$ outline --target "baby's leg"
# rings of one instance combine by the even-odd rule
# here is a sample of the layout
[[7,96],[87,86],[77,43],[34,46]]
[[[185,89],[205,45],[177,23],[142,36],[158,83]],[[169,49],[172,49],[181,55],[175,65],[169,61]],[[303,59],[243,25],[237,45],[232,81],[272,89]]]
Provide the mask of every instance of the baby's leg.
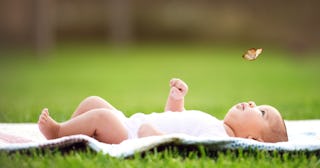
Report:
[[77,108],[74,113],[73,113],[71,118],[77,117],[78,116],[84,113],[93,109],[97,109],[102,108],[110,110],[117,110],[112,105],[100,97],[96,96],[92,96],[88,97],[81,102]]
[[58,123],[51,118],[48,113],[47,109],[44,109],[41,115],[40,115],[38,124],[40,130],[47,139],[52,139],[70,135],[82,134],[87,135],[93,137],[99,141],[112,144],[117,144],[128,138],[128,134],[127,130],[123,125],[119,118],[115,114],[113,111],[104,109],[94,109],[87,112],[77,117],[71,119],[61,124]]

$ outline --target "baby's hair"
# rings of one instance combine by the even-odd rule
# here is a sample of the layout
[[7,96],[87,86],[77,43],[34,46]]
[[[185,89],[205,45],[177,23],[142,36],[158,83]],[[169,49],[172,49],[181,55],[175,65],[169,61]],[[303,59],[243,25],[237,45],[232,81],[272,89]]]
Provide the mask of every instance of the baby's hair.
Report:
[[280,126],[281,125],[280,129],[279,127],[275,127],[276,125],[271,126],[271,130],[270,133],[266,134],[268,136],[264,137],[264,141],[269,142],[287,142],[288,140],[287,130],[286,127],[285,122],[282,118],[280,121],[281,122]]

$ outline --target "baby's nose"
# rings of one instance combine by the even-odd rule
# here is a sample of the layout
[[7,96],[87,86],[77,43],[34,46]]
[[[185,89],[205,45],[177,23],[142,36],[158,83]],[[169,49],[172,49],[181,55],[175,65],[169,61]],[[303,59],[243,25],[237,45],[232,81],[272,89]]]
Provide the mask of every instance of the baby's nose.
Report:
[[256,106],[255,102],[251,101],[248,102],[250,108],[251,107],[252,108]]

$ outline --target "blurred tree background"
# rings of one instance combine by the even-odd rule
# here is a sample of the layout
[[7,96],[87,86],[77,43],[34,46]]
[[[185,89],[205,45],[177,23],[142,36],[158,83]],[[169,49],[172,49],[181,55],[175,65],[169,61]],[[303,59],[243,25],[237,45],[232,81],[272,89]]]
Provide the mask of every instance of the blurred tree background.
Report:
[[[269,1],[255,0],[238,1],[234,0],[163,0],[159,1],[139,0],[0,0],[0,121],[12,121],[17,122],[36,121],[40,110],[45,106],[54,109],[57,120],[65,120],[80,100],[89,95],[98,95],[108,99],[112,98],[112,104],[129,114],[139,111],[147,112],[163,110],[163,102],[167,95],[167,83],[170,78],[177,77],[184,79],[193,87],[187,101],[190,108],[212,112],[221,119],[229,106],[242,101],[255,100],[258,104],[262,102],[274,105],[283,111],[285,118],[294,119],[319,118],[320,101],[319,90],[320,80],[319,76],[320,12],[320,1],[314,0]],[[250,47],[260,47],[264,49],[263,55],[255,62],[241,60],[242,53]]]
[[2,50],[21,48],[32,48],[41,53],[46,52],[60,43],[67,42],[105,42],[109,44],[123,45],[156,42],[198,43],[221,44],[250,44],[254,47],[264,44],[270,44],[296,52],[304,52],[318,49],[320,42],[320,10],[319,12],[320,1],[314,0],[298,0],[284,1],[270,0],[266,1],[260,0],[251,0],[241,1],[231,0],[227,1],[219,0],[164,0],[160,1],[138,0],[61,0],[0,0],[0,42]]

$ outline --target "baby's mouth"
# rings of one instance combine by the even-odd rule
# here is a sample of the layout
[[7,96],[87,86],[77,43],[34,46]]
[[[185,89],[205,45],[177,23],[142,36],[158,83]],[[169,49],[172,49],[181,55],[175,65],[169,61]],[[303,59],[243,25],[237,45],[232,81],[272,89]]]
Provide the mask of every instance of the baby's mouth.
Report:
[[241,103],[242,109],[244,112],[245,108],[245,104],[243,103]]
[[236,105],[236,108],[240,110],[244,111],[246,107],[246,104],[244,103],[238,103],[240,104]]

